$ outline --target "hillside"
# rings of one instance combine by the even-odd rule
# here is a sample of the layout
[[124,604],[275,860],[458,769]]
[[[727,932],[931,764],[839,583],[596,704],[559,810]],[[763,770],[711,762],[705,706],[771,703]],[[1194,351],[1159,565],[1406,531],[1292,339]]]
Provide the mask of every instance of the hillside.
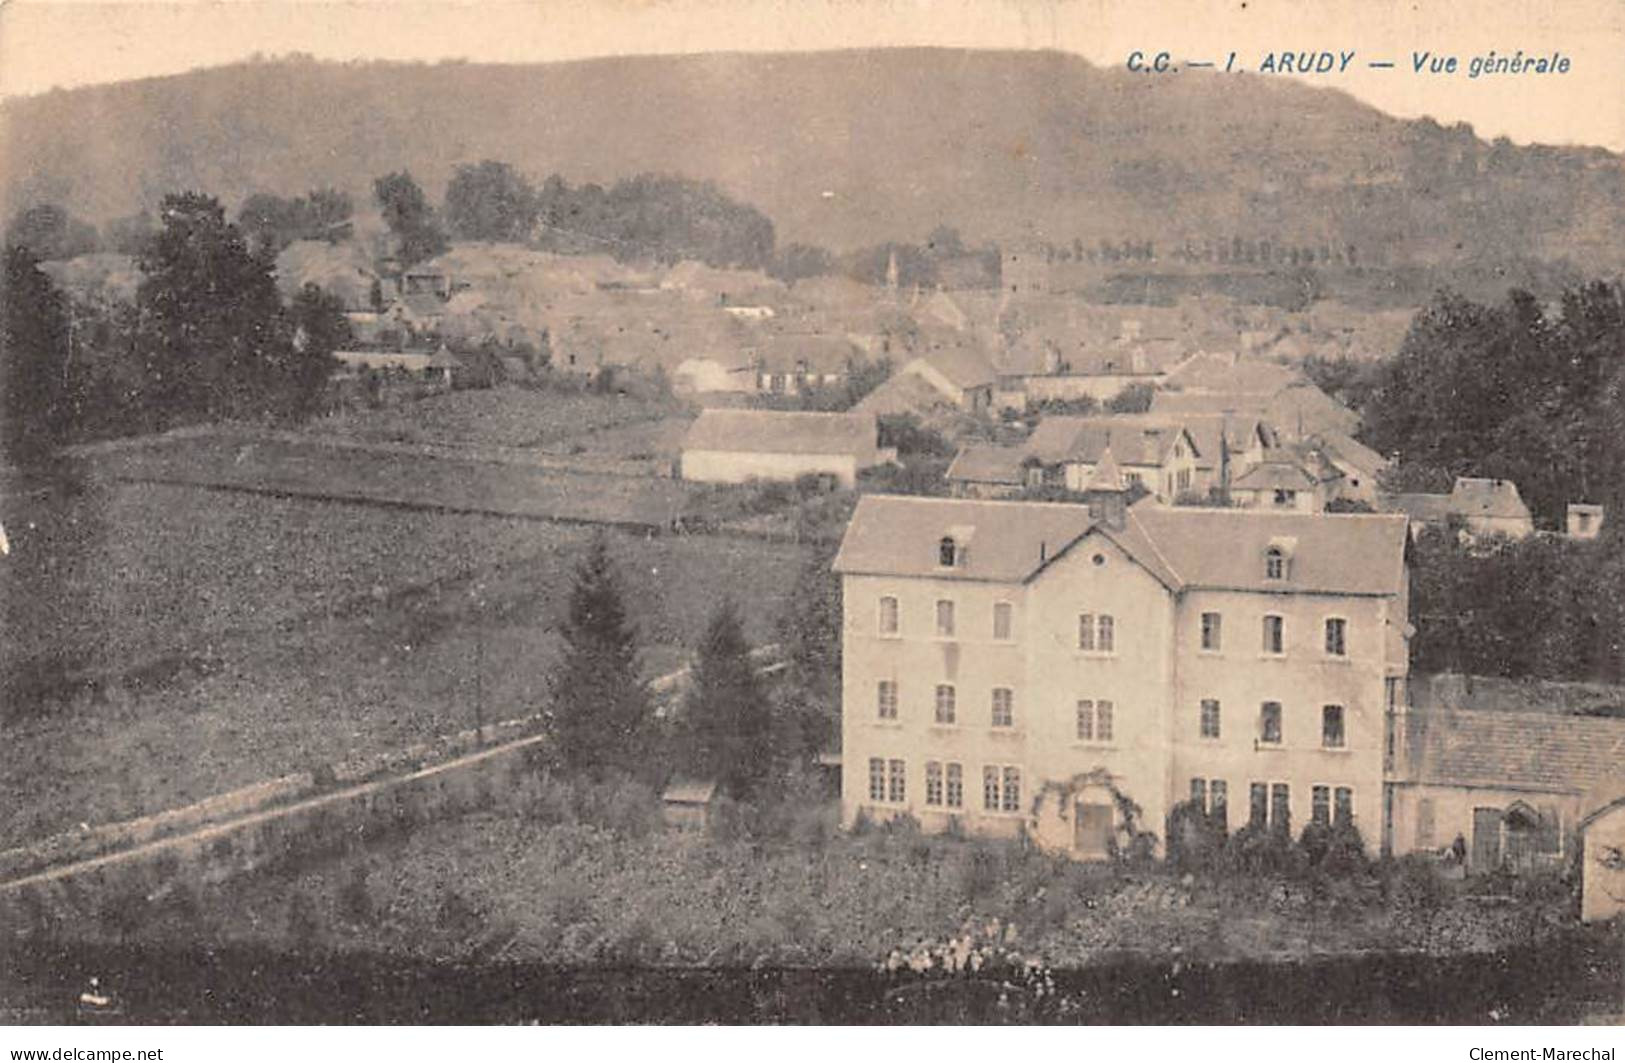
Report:
[[508,160],[537,179],[555,171],[571,181],[606,181],[648,170],[709,179],[774,219],[780,244],[802,240],[841,249],[889,238],[918,240],[940,221],[954,224],[971,240],[1155,240],[1160,250],[1186,240],[1264,240],[1360,247],[1363,261],[1390,263],[1566,257],[1589,269],[1618,269],[1621,253],[1609,238],[1625,227],[1625,170],[1620,157],[1599,149],[1530,147],[1479,141],[1465,128],[1396,120],[1339,92],[1246,74],[1142,78],[1060,54],[920,49],[792,54],[632,57],[543,65],[328,64],[306,59],[267,61],[21,99],[4,104],[5,210],[52,199],[97,222],[154,205],[160,194],[183,186],[211,191],[232,207],[255,190],[290,194],[328,183],[368,202],[372,177],[406,166],[437,200],[455,163],[490,157]]

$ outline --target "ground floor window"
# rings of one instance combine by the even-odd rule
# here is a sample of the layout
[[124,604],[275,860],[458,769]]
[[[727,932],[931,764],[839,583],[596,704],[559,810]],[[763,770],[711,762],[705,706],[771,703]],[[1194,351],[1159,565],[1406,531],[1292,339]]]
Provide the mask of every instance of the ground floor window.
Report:
[[925,802],[927,806],[956,808],[963,807],[963,787],[962,768],[960,764],[935,761],[928,761],[925,766],[926,774],[926,793]]
[[1312,822],[1323,827],[1330,825],[1330,808],[1331,796],[1330,787],[1318,785],[1312,788],[1312,805],[1311,814]]
[[1006,765],[989,765],[984,767],[984,810],[991,812],[1018,812],[1021,806],[1021,771],[1019,767]]
[[1252,782],[1250,786],[1250,806],[1249,825],[1257,828],[1268,827],[1281,831],[1291,831],[1290,804],[1290,786],[1284,783]]
[[1221,830],[1227,829],[1228,795],[1226,780],[1215,779],[1191,778],[1191,803],[1200,811],[1206,814],[1211,822]]
[[904,803],[906,799],[906,775],[904,760],[873,757],[868,760],[869,799],[876,803]]
[[888,800],[893,803],[904,803],[906,796],[905,762],[900,759],[893,759],[888,762]]
[[869,778],[869,799],[874,802],[881,802],[885,800],[886,794],[885,780],[886,776],[884,758],[869,758],[868,764]]

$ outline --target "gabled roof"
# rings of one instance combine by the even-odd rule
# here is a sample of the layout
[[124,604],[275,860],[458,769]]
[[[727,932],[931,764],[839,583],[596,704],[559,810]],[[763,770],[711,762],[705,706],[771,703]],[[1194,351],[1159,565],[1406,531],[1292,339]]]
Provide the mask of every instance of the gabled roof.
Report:
[[1316,486],[1316,480],[1294,460],[1286,458],[1273,458],[1261,462],[1234,479],[1232,487],[1237,490],[1310,490]]
[[852,411],[880,415],[926,411],[940,407],[951,407],[951,402],[945,394],[919,375],[910,373],[897,373],[882,383],[857,404]]
[[1325,431],[1313,435],[1309,441],[1322,447],[1333,462],[1341,460],[1373,480],[1388,464],[1387,458],[1345,433],[1334,431]]
[[991,385],[995,378],[993,367],[980,353],[968,347],[944,345],[922,352],[918,358],[934,368],[955,386],[962,389],[967,389]]
[[1530,513],[1520,496],[1515,483],[1511,480],[1459,477],[1454,482],[1449,498],[1452,510],[1466,516],[1530,519]]
[[1408,714],[1407,745],[1411,780],[1418,783],[1460,786],[1479,786],[1570,794],[1586,793],[1618,778],[1625,759],[1625,719],[1540,713],[1423,711]]
[[[980,501],[867,494],[860,500],[834,564],[837,572],[1017,583],[1032,579],[1093,531],[1118,545],[1172,592],[1198,587],[1284,593],[1393,595],[1402,587],[1406,528],[1405,518],[1388,515],[1321,515],[1160,506],[1147,499],[1129,508],[1121,529],[1094,523],[1085,505],[1020,501]],[[952,569],[938,567],[937,545],[950,528],[974,528],[977,532],[964,566]],[[1286,581],[1265,581],[1263,557],[1270,544],[1295,539],[1290,576]]]
[[1278,362],[1242,358],[1233,360],[1224,354],[1197,354],[1171,372],[1170,381],[1182,388],[1193,391],[1269,396],[1303,379],[1301,370]]
[[820,374],[835,374],[847,372],[849,363],[860,353],[856,345],[843,336],[809,333],[781,333],[770,338],[762,345],[760,355],[762,367],[770,371],[789,372],[804,364],[808,371]]
[[1452,516],[1530,520],[1531,514],[1519,495],[1513,481],[1458,477],[1449,494],[1407,493],[1395,495],[1390,500],[1391,506],[1418,521],[1444,522]]
[[[1139,415],[1097,416],[1053,416],[1043,418],[1027,442],[1027,453],[1045,463],[1075,461],[1094,465],[1109,448],[1121,465],[1160,466],[1166,462],[1184,429],[1176,420]],[[1190,445],[1194,451],[1197,445],[1191,439]]]
[[1018,486],[1024,483],[1021,466],[1023,454],[1021,448],[976,443],[964,445],[946,471],[945,478],[952,482],[1001,484]]
[[[1130,508],[1128,525],[1141,527],[1185,586],[1272,592],[1306,592],[1390,596],[1402,587],[1407,521],[1398,515],[1284,513],[1262,510],[1140,505]],[[1266,548],[1284,539],[1297,540],[1287,580],[1266,580],[1263,559]]]
[[874,417],[853,413],[827,413],[754,410],[707,409],[700,414],[684,438],[683,449],[750,453],[845,454],[862,455],[872,453],[876,449],[877,429]]

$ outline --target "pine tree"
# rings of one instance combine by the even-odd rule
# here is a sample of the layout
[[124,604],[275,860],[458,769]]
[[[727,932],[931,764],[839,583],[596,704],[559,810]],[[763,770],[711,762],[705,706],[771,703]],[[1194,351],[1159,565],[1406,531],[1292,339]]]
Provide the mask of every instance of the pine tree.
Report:
[[641,765],[652,712],[648,691],[637,675],[635,637],[627,617],[604,535],[596,536],[576,574],[563,633],[566,644],[565,656],[553,690],[552,730],[556,761],[565,769],[592,772],[613,768],[636,771]]
[[737,607],[726,598],[713,613],[700,645],[691,686],[681,709],[684,769],[694,777],[715,780],[724,791],[739,798],[750,798],[772,770],[776,759],[772,739],[772,708],[758,677]]

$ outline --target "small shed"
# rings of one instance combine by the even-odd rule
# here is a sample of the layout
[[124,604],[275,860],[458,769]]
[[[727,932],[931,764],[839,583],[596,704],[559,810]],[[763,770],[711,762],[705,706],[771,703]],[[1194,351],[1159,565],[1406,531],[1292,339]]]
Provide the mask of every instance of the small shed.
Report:
[[662,807],[664,823],[669,827],[688,830],[704,830],[710,826],[719,791],[717,783],[713,780],[695,780],[679,779],[668,785],[662,795]]
[[1617,783],[1588,799],[1592,810],[1583,817],[1579,825],[1583,858],[1581,877],[1581,919],[1586,922],[1597,922],[1615,918],[1625,911],[1625,786]]
[[461,373],[466,367],[462,361],[452,354],[446,345],[442,344],[438,350],[428,360],[425,365],[425,376],[432,381],[437,381],[445,387],[452,388],[454,373]]

